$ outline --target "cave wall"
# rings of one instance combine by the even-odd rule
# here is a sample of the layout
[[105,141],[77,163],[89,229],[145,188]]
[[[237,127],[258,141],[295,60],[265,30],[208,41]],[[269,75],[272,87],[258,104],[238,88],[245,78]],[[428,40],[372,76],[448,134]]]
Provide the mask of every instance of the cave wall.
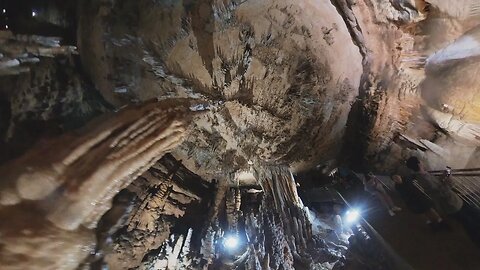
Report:
[[61,134],[65,132],[82,126],[94,117],[107,112],[111,107],[106,103],[80,69],[76,60],[74,46],[60,46],[60,38],[31,35],[16,34],[9,31],[0,31],[0,52],[0,95],[1,105],[0,146],[2,150],[0,154],[0,162],[4,162],[10,159],[17,157],[33,146],[38,140]]
[[[109,227],[110,234],[105,234],[113,239],[108,244],[112,247],[98,246],[99,250],[103,251],[105,263],[112,269],[128,269],[142,265],[147,265],[156,258],[164,258],[168,262],[169,251],[164,250],[165,246],[169,241],[178,242],[185,247],[184,255],[189,254],[190,242],[193,247],[200,245],[202,224],[207,222],[200,213],[206,213],[213,199],[213,187],[196,175],[187,170],[182,164],[170,155],[166,155],[152,167],[133,182],[127,189],[134,194],[133,212],[126,213],[126,218],[122,225],[112,226],[112,222],[106,223],[105,227]],[[155,263],[149,267],[163,268]],[[179,236],[183,236],[180,241]]]
[[[400,100],[404,99],[407,103],[400,104],[400,108],[411,116],[398,118],[403,125],[383,149],[383,153],[377,149],[371,149],[372,162],[377,164],[377,168],[385,170],[391,168],[412,154],[422,158],[430,169],[441,169],[447,166],[454,168],[469,168],[478,167],[480,160],[476,157],[475,152],[478,145],[479,123],[477,118],[478,80],[476,73],[478,58],[475,46],[478,34],[478,14],[475,14],[473,6],[467,5],[466,10],[472,11],[467,15],[453,15],[444,10],[446,1],[441,4],[432,2],[426,18],[416,24],[412,30],[416,34],[413,49],[413,55],[408,55],[407,62],[413,70],[417,69],[418,74],[415,87],[409,91],[410,99],[405,99],[405,94],[399,94]],[[385,101],[381,108],[386,111],[390,111],[392,102]],[[383,116],[384,121],[391,121],[391,112]],[[384,159],[383,164],[377,161]]]
[[[344,255],[346,248],[341,246],[329,245],[318,235],[313,235],[309,217],[296,191],[295,182],[291,173],[286,167],[257,167],[254,174],[264,189],[253,192],[239,187],[226,187],[219,182],[215,185],[209,184],[190,172],[171,156],[166,156],[151,169],[134,182],[128,189],[138,195],[134,212],[130,213],[123,227],[117,227],[112,236],[111,249],[105,249],[105,262],[111,269],[129,269],[137,267],[141,269],[319,269],[336,264],[343,265],[346,261]],[[235,250],[226,249],[223,243],[226,235],[237,234],[240,240],[240,247]]]

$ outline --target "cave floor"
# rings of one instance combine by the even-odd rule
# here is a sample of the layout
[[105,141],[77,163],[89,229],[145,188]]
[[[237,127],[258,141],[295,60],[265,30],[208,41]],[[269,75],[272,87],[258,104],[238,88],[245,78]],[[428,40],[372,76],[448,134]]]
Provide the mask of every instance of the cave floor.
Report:
[[362,209],[368,209],[362,215],[392,247],[395,251],[415,269],[420,270],[476,270],[480,269],[480,250],[471,242],[460,224],[453,219],[447,218],[447,223],[452,227],[452,231],[433,232],[425,223],[421,216],[412,213],[408,211],[403,203],[395,194],[391,194],[394,200],[403,210],[393,217],[389,216],[387,212],[382,208],[379,202],[362,190],[359,190],[354,193],[360,192],[360,197],[352,197],[351,192],[342,193],[350,203],[351,200],[362,201],[363,206]]

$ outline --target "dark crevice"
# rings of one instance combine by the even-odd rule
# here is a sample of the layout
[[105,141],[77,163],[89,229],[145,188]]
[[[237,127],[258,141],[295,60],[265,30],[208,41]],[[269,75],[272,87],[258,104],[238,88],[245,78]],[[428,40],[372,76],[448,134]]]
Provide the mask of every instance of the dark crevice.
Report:
[[363,72],[360,79],[359,90],[358,97],[352,106],[348,117],[346,130],[344,138],[344,144],[340,156],[340,163],[345,163],[355,170],[362,170],[365,166],[365,157],[368,149],[369,135],[374,123],[376,116],[376,110],[371,105],[371,99],[367,90],[372,86],[369,76],[371,72],[370,68],[371,62],[368,50],[363,42],[364,38],[362,34],[362,30],[359,25],[357,20],[351,22],[347,13],[353,13],[351,6],[346,0],[331,0],[337,11],[344,21],[352,39],[352,42],[357,46],[362,57]]

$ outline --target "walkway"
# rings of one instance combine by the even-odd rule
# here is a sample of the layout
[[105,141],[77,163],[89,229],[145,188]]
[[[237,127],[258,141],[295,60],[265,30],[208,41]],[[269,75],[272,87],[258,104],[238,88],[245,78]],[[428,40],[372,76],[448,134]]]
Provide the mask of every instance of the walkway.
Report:
[[395,216],[391,218],[381,207],[379,202],[359,188],[354,191],[342,192],[349,203],[355,205],[361,205],[363,217],[375,228],[400,256],[404,258],[415,270],[480,270],[480,250],[470,241],[460,225],[453,220],[448,219],[447,221],[453,228],[453,232],[432,232],[427,226],[420,216],[408,212],[400,199],[393,194],[394,200],[404,209]]

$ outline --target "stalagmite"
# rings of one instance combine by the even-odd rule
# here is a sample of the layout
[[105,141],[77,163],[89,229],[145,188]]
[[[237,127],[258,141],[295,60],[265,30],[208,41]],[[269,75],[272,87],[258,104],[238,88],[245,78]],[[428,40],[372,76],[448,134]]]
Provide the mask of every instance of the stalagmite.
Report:
[[229,225],[229,229],[233,231],[237,231],[238,230],[239,214],[241,202],[241,196],[240,192],[238,188],[232,188],[227,192],[226,197],[226,209],[227,221]]
[[[313,262],[306,245],[313,246],[311,230],[311,225],[296,190],[295,180],[288,168],[282,167],[264,167],[255,169],[255,176],[264,190],[265,196],[260,211],[265,223],[258,226],[263,229],[270,240],[266,239],[264,245],[268,246],[270,255],[262,259],[274,258],[272,267],[277,270],[281,263],[285,269],[293,269],[293,262],[303,264],[312,264]],[[268,208],[267,204],[272,204],[276,207]],[[253,228],[252,224],[247,224],[247,228],[252,226],[251,231]],[[259,244],[258,241],[253,243]],[[258,231],[252,234],[259,233]]]

